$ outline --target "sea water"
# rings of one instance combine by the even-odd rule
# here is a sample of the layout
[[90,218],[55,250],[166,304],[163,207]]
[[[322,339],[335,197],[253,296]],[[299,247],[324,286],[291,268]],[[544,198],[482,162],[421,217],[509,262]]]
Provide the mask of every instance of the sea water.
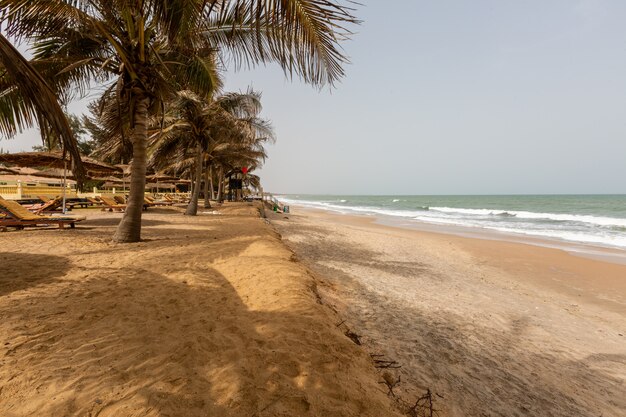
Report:
[[285,195],[277,197],[286,204],[295,204],[349,214],[361,214],[400,219],[406,222],[425,223],[495,231],[521,236],[530,236],[616,248],[626,249],[626,195],[553,195],[469,196],[365,196],[318,195]]

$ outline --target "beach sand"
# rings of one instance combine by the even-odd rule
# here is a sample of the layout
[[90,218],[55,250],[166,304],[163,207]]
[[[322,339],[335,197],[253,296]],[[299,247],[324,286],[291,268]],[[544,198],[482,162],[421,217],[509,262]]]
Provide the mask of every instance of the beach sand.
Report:
[[176,209],[151,209],[143,216],[143,243],[113,244],[110,239],[122,214],[79,210],[90,218],[73,230],[29,230],[0,233],[0,416],[260,416],[392,416],[396,414],[367,352],[347,338],[336,325],[339,319],[331,309],[319,303],[315,279],[249,204],[226,205],[193,218],[184,216]]
[[413,401],[430,389],[441,416],[626,416],[626,266],[575,256],[560,250],[509,242],[476,239],[396,228],[374,223],[372,217],[358,217],[293,207],[290,215],[272,215],[272,222],[300,259],[323,278],[319,288],[323,301],[331,305],[355,332],[361,334],[366,349],[398,362],[402,367],[392,372],[402,378],[394,392],[408,401]]

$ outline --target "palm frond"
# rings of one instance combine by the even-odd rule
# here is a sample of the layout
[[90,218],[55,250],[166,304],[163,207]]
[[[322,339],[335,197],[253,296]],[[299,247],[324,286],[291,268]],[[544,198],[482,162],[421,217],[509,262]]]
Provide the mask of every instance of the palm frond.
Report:
[[87,176],[81,162],[79,150],[71,128],[59,103],[57,97],[43,78],[35,69],[4,36],[0,34],[0,61],[6,73],[19,91],[19,98],[15,95],[4,95],[3,98],[13,101],[4,100],[1,107],[4,115],[9,115],[13,111],[13,117],[1,120],[0,127],[5,133],[12,134],[31,123],[36,116],[41,124],[45,123],[57,133],[63,145],[63,150],[69,154],[72,170],[80,187]]

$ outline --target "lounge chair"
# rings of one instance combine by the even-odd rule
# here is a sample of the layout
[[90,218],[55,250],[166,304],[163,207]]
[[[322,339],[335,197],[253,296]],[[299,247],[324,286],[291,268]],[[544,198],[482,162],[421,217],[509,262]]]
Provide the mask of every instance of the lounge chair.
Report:
[[115,195],[114,194],[113,199],[117,204],[127,204],[127,202],[125,198],[121,196],[117,195]]
[[145,196],[144,198],[146,202],[150,204],[152,206],[170,206],[174,203],[173,202],[169,201],[158,201],[153,198],[154,197],[149,196]]
[[0,230],[6,230],[7,227],[14,227],[20,229],[28,226],[49,225],[53,224],[58,225],[61,230],[67,225],[74,229],[76,222],[84,220],[84,217],[62,215],[56,216],[43,216],[32,213],[24,207],[14,201],[6,200],[0,197]]
[[98,207],[103,205],[103,202],[97,199],[98,198],[86,197],[86,200],[93,206],[94,206]]
[[50,199],[42,204],[37,206],[32,206],[28,209],[36,214],[42,214],[45,212],[52,212],[61,207],[63,203],[62,197],[58,197],[54,199]]
[[75,197],[71,197],[73,198],[68,199],[66,203],[66,208],[70,209],[71,210],[77,207],[83,208],[87,208],[93,206],[93,204],[89,199],[85,198]]
[[107,210],[112,211],[124,211],[128,205],[124,204],[120,204],[112,198],[107,196],[100,196],[99,198],[103,205],[102,210],[103,211]]
[[173,204],[177,204],[186,203],[190,200],[185,197],[176,195],[173,197],[170,195],[164,195],[163,198],[166,202],[170,202]]

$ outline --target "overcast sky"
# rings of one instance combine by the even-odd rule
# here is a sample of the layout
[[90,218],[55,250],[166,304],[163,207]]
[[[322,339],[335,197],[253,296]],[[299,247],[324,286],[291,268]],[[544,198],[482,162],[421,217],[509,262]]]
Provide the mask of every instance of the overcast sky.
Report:
[[[248,84],[263,92],[264,116],[273,121],[279,141],[269,149],[269,158],[260,174],[267,190],[279,193],[344,194],[502,194],[535,193],[626,193],[626,0],[427,0],[365,1],[356,14],[364,21],[345,48],[352,62],[343,81],[332,91],[318,91],[297,81],[289,82],[275,65],[256,71],[227,74],[227,90],[245,90]],[[0,142],[0,147],[11,150],[28,150],[39,141],[34,133],[29,137]],[[80,103],[70,109],[80,113]]]

